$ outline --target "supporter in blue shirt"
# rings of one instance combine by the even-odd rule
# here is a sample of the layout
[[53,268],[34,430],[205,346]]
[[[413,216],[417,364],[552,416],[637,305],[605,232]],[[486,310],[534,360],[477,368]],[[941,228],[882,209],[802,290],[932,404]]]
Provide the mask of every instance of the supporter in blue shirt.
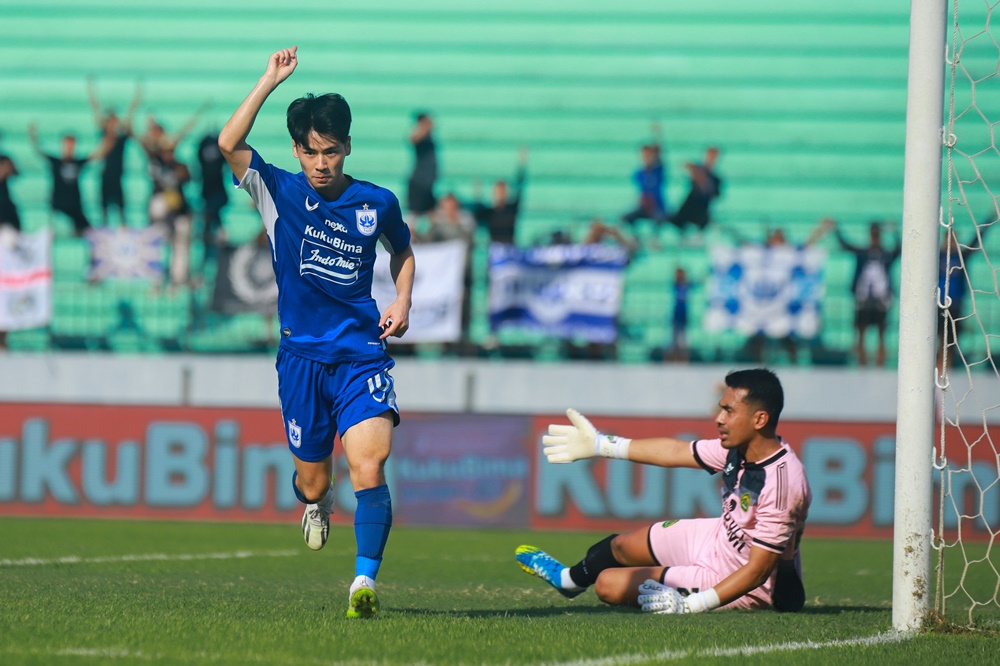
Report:
[[[971,259],[984,251],[984,239],[988,231],[998,224],[996,220],[977,225],[965,243],[960,243],[953,227],[945,233],[939,252],[939,268],[938,297],[944,306],[944,326],[948,331],[948,336],[942,336],[938,351],[938,367],[943,370],[944,346],[956,346],[958,337],[964,329],[965,322],[972,314],[966,312],[965,304],[969,293],[970,285],[968,273],[968,265]],[[953,363],[959,350],[953,348],[948,358],[949,366]]]
[[650,219],[658,224],[667,219],[669,213],[664,194],[667,178],[667,174],[662,157],[662,147],[660,127],[658,123],[653,123],[653,129],[654,141],[641,147],[640,153],[642,166],[633,173],[633,180],[639,192],[639,200],[636,208],[622,216],[622,220],[629,223],[633,223],[640,219]]

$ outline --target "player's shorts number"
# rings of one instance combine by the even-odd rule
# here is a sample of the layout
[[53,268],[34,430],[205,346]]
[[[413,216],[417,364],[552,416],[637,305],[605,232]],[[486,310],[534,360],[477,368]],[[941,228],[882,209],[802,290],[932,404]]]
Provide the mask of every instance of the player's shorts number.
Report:
[[378,402],[387,404],[390,408],[395,406],[395,396],[393,388],[393,381],[387,370],[383,370],[370,377],[367,381],[369,391],[373,399]]

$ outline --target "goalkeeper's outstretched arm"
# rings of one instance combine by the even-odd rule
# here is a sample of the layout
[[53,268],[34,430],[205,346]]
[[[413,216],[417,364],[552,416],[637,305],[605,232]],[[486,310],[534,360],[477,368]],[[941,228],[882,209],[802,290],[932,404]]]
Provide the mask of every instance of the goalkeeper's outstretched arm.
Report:
[[664,467],[678,467],[701,468],[691,451],[690,442],[669,438],[630,439],[598,432],[586,417],[574,409],[568,409],[567,415],[572,425],[552,424],[543,438],[544,452],[550,463],[566,463],[588,458],[599,457],[626,459],[634,462]]

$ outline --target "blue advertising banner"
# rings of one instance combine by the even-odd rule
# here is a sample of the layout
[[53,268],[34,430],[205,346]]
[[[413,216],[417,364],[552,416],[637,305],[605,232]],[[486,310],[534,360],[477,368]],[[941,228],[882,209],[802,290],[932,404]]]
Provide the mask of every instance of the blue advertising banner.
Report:
[[400,519],[411,524],[527,527],[530,520],[529,485],[534,446],[530,419],[519,416],[449,416],[408,418],[394,432],[392,460],[393,505]]
[[[0,404],[0,516],[50,516],[297,523],[303,510],[289,486],[294,464],[277,410],[116,405]],[[719,515],[721,479],[700,469],[668,469],[603,459],[582,460],[568,465],[547,463],[539,445],[549,423],[566,421],[563,415],[406,414],[393,436],[393,451],[386,468],[396,523],[412,525],[623,531],[665,520]],[[891,538],[894,518],[895,424],[810,421],[782,421],[781,432],[803,462],[813,495],[806,531],[813,536]],[[1000,516],[996,455],[992,446],[970,448],[969,458],[933,472],[936,485],[946,479],[955,501],[937,509],[947,534],[961,529],[964,539],[989,540]],[[717,436],[707,419],[659,419],[592,416],[596,428],[637,437],[672,436],[685,440]],[[356,502],[343,449],[338,442],[333,463],[337,478],[334,523],[351,524]],[[1000,440],[997,427],[978,425],[949,432],[954,445]]]

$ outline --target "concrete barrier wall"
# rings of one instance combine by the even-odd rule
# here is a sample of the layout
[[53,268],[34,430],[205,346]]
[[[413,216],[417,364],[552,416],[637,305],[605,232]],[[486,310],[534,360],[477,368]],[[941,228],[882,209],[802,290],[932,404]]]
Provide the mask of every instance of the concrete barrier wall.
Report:
[[[507,414],[553,414],[572,406],[586,413],[614,416],[702,418],[713,412],[718,386],[731,367],[715,365],[627,365],[581,362],[554,364],[523,362],[453,361],[430,362],[401,359],[394,371],[401,410],[415,412]],[[275,363],[272,357],[175,355],[148,357],[91,353],[34,355],[0,354],[0,402],[14,402],[233,407],[277,407]],[[786,390],[785,418],[859,422],[895,422],[896,375],[894,370],[843,368],[782,368],[778,372]],[[952,403],[959,402],[961,418],[1000,423],[1000,381],[990,375],[952,374]],[[928,378],[927,390],[933,390],[933,378]]]

